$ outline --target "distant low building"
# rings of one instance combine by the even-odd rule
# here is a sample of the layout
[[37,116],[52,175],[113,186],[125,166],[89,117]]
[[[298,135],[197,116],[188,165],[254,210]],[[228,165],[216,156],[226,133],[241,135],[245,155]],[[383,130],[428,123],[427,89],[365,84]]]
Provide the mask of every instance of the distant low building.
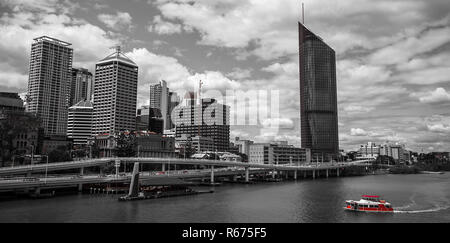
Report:
[[[25,112],[21,109],[17,110],[4,110],[0,118],[0,133],[6,132],[1,134],[0,147],[0,163],[14,161],[16,165],[26,162],[22,158],[33,156],[39,153],[39,143],[44,131],[40,126],[40,121],[36,114]],[[10,132],[7,135],[6,131]]]
[[242,162],[242,157],[238,155],[232,153],[226,152],[218,152],[210,151],[207,151],[203,152],[197,153],[191,156],[191,159],[199,159],[216,160],[234,162]]
[[403,163],[408,162],[410,161],[410,157],[409,153],[405,153],[406,149],[404,144],[394,143],[396,144],[390,143],[386,143],[380,146],[380,155],[388,156],[393,158],[396,162],[397,163]]
[[167,137],[163,135],[159,134],[152,133],[146,132],[137,132],[136,137],[136,149],[138,152],[137,157],[145,157],[168,158],[177,158],[178,154],[175,151],[175,139],[172,137]]
[[254,144],[254,142],[250,140],[242,140],[238,137],[236,137],[234,143],[238,148],[239,153],[246,154],[248,157],[250,153],[250,145]]
[[46,155],[55,150],[59,147],[64,147],[71,148],[73,144],[73,140],[67,138],[66,136],[53,135],[51,136],[45,136],[40,143],[40,149],[39,154],[44,155]]
[[182,134],[181,136],[177,137],[176,138],[176,142],[178,147],[181,148],[188,148],[188,146],[191,151],[195,151],[197,153],[208,151],[216,151],[215,143],[213,138],[200,136],[191,136],[188,134]]
[[309,149],[295,147],[292,145],[288,145],[284,143],[257,143],[250,145],[249,152],[249,162],[257,164],[291,164],[311,163],[311,150]]
[[25,109],[23,100],[19,97],[18,93],[0,92],[0,118],[6,114],[7,112],[11,112],[24,111]]
[[[136,157],[144,157],[167,158],[177,158],[179,154],[175,152],[175,139],[172,137],[168,137],[163,135],[150,132],[146,131],[138,131],[134,133],[135,138],[134,149]],[[115,156],[115,152],[117,148],[117,141],[119,134],[112,135],[108,134],[101,134],[92,138],[95,142],[98,147],[99,151],[100,157],[110,157]]]
[[357,152],[357,156],[356,159],[376,159],[380,154],[380,145],[376,145],[376,144],[372,142],[368,142],[367,144],[361,145]]

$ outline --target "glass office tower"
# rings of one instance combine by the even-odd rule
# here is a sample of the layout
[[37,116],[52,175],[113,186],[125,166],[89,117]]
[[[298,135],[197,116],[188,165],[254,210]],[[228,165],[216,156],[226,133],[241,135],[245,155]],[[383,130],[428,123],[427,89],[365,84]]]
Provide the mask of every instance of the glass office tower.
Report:
[[335,58],[335,51],[330,47],[319,37],[306,28],[303,24],[299,23],[299,60],[300,82],[301,120],[301,144],[303,148],[310,148],[313,156],[317,158],[321,157],[328,161],[330,157],[335,157],[339,152],[338,129],[337,98],[337,94]]

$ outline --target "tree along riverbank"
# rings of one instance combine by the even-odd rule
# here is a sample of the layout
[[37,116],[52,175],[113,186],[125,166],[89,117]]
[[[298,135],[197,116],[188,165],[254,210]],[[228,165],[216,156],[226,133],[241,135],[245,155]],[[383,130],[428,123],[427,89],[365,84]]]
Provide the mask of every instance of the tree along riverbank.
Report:
[[434,164],[430,164],[418,163],[420,164],[410,165],[397,165],[390,168],[389,167],[389,172],[393,174],[417,174],[426,171],[438,172],[443,171],[450,171],[450,164],[448,163]]

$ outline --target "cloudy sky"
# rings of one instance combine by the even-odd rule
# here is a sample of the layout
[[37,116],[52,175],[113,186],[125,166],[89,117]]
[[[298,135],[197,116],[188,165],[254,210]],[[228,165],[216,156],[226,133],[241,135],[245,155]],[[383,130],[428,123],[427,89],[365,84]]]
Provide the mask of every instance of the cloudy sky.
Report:
[[[116,0],[0,0],[0,91],[25,93],[28,80],[28,62],[32,38],[47,35],[72,43],[74,50],[74,66],[94,70],[95,62],[111,53],[110,47],[120,44],[127,55],[139,65],[139,105],[148,104],[148,85],[164,78],[171,89],[190,89],[201,79],[206,90],[280,90],[280,117],[258,121],[260,126],[232,126],[232,135],[259,141],[287,140],[296,145],[300,145],[299,117],[298,43],[297,22],[300,18],[301,1],[291,0],[134,0],[130,1]],[[351,150],[368,141],[381,142],[388,141],[405,143],[408,148],[418,151],[439,150],[450,150],[450,6],[449,0],[304,0],[306,8],[305,21],[306,26],[325,40],[337,52],[337,68],[340,144],[342,149]],[[271,121],[281,125],[281,129],[276,132],[262,128]]]

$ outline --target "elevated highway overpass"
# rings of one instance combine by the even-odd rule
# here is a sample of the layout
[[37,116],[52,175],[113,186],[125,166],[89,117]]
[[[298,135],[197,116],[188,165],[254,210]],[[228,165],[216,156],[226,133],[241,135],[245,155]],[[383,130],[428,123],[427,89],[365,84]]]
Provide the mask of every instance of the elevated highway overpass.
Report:
[[[141,172],[140,180],[161,176],[170,176],[182,179],[187,178],[202,178],[209,177],[212,184],[214,181],[215,177],[240,175],[244,177],[248,183],[250,174],[263,173],[271,173],[274,178],[276,171],[284,171],[286,175],[293,174],[294,179],[297,179],[297,174],[303,172],[305,176],[307,172],[314,178],[319,175],[320,171],[324,171],[327,178],[330,171],[334,171],[338,177],[341,169],[353,166],[364,167],[371,165],[370,161],[360,161],[341,163],[326,163],[291,165],[259,164],[211,160],[182,159],[154,158],[105,158],[99,159],[43,164],[0,168],[0,191],[11,191],[23,189],[35,189],[58,188],[74,186],[79,186],[80,189],[83,184],[114,183],[127,183],[131,181],[131,174],[119,174],[117,169],[115,175],[83,175],[84,168],[100,166],[110,163],[114,163],[118,164],[123,163],[158,164],[162,165],[163,175],[158,174],[158,172]],[[208,169],[202,170],[164,171],[165,164],[170,165],[197,165],[210,167]],[[35,174],[44,172],[53,171],[69,170],[70,169],[80,169],[80,174],[75,175],[45,176]],[[17,175],[28,175],[25,177],[17,177]]]
[[241,162],[236,162],[212,160],[185,159],[163,158],[143,158],[134,157],[130,158],[108,158],[85,160],[65,162],[42,164],[31,165],[11,167],[4,167],[0,168],[0,176],[8,176],[22,174],[26,174],[42,172],[56,171],[101,166],[110,163],[134,163],[138,162],[142,164],[158,164],[165,165],[165,164],[210,166],[227,167],[254,168],[267,169],[282,171],[299,171],[308,170],[306,171],[342,168],[353,166],[367,166],[371,165],[371,161],[367,160],[339,163],[318,163],[294,165],[282,164],[284,165],[268,164],[257,164]]

